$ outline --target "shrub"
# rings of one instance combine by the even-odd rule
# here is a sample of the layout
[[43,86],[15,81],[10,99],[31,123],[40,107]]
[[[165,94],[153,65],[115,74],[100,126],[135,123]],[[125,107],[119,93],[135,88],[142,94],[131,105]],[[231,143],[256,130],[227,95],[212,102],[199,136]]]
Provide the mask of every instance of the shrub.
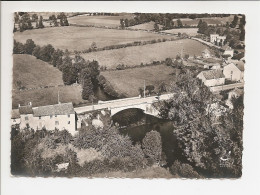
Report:
[[195,171],[191,165],[182,163],[180,163],[177,159],[170,168],[170,172],[174,175],[179,175],[180,177],[191,178],[200,178],[201,176]]

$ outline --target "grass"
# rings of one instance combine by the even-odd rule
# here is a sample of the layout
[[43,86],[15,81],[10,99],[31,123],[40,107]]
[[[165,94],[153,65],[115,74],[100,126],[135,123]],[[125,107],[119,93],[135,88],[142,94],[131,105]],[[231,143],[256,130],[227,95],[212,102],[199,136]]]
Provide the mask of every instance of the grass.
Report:
[[[133,29],[144,30],[150,30],[150,31],[154,30],[154,26],[155,22],[151,21],[151,22],[141,24],[137,25],[135,25],[127,28]],[[161,26],[160,24],[159,27]]]
[[165,65],[159,65],[155,66],[150,66],[138,68],[114,71],[106,71],[101,73],[106,79],[113,87],[115,91],[116,91],[120,94],[124,94],[128,97],[134,97],[139,95],[139,90],[138,92],[139,87],[143,87],[144,85],[144,79],[146,83],[146,85],[154,85],[155,87],[155,91],[157,90],[159,85],[163,82],[165,82],[167,86],[168,85],[175,80],[175,76],[171,73],[174,73],[176,71],[171,67],[169,67]]
[[158,43],[145,45],[141,46],[129,47],[120,49],[112,50],[108,50],[83,54],[82,55],[85,59],[90,60],[96,59],[101,66],[105,66],[109,69],[115,69],[118,64],[123,64],[129,66],[134,66],[139,65],[142,63],[151,63],[154,61],[159,61],[164,60],[169,57],[171,58],[175,58],[177,54],[180,54],[182,49],[182,44],[184,50],[183,54],[189,54],[190,56],[197,55],[201,55],[201,52],[208,47],[204,45],[197,41],[189,39],[183,39],[185,40],[171,41]]
[[175,34],[177,35],[179,33],[185,33],[190,36],[194,36],[198,34],[198,32],[197,34],[198,28],[182,28],[178,29],[174,29],[162,31],[163,32]]
[[61,87],[46,88],[38,89],[23,91],[13,91],[12,104],[13,109],[17,108],[18,104],[25,105],[29,103],[27,102],[32,102],[32,104],[35,108],[35,106],[40,106],[57,104],[58,102],[58,92],[59,90],[60,102],[63,103],[68,102],[72,102],[77,105],[83,103],[88,103],[88,101],[82,99],[81,96],[81,90],[82,90],[81,86],[59,86]]
[[27,39],[31,39],[37,44],[41,46],[51,44],[56,48],[63,49],[63,50],[67,49],[71,51],[77,50],[81,51],[89,48],[93,42],[96,42],[97,47],[99,48],[112,45],[130,43],[136,41],[141,41],[166,38],[169,38],[169,36],[139,31],[119,30],[111,29],[106,29],[91,27],[81,27],[70,26],[66,27],[57,27],[38,29],[30,30],[22,32],[14,32],[14,39],[20,42],[25,43]]
[[41,60],[37,59],[33,56],[32,55],[20,54],[14,54],[13,57],[13,89],[18,89],[17,83],[21,81],[21,86],[22,86],[26,88],[35,88],[45,86],[52,86],[63,85],[62,77],[62,73],[51,65]]
[[93,16],[81,15],[73,17],[68,18],[69,23],[71,24],[86,25],[103,26],[112,27],[116,27],[120,26],[120,19],[124,18],[125,19],[131,19],[134,17],[133,14],[123,14],[123,13],[118,16]]

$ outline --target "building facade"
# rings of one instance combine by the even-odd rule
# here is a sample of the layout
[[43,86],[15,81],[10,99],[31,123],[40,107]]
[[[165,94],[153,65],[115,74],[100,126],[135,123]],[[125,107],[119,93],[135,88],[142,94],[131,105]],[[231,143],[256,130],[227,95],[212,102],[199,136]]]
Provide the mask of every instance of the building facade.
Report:
[[77,129],[76,120],[76,116],[72,103],[62,103],[54,105],[43,106],[39,107],[32,107],[31,103],[25,106],[19,106],[20,120],[20,129],[23,129],[29,126],[31,128],[35,130],[40,130],[44,128],[48,130],[53,130],[57,129],[62,130],[66,129],[67,130],[73,135],[76,133]]
[[241,83],[244,79],[244,66],[242,65],[236,65],[233,63],[231,63],[229,64],[225,66],[224,66],[223,70],[223,74],[224,74],[226,79],[233,81],[241,81]]
[[206,70],[208,71],[203,71],[197,75],[197,78],[201,79],[204,84],[209,87],[216,86],[224,85],[225,83],[225,78],[221,70]]

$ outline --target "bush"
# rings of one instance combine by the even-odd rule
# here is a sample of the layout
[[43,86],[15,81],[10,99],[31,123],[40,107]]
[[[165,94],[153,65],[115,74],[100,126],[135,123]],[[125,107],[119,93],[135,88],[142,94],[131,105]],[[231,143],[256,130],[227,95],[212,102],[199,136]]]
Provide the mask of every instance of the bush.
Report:
[[182,163],[180,163],[177,159],[170,168],[170,172],[174,175],[179,175],[180,177],[191,178],[200,178],[201,176],[195,171],[191,165]]

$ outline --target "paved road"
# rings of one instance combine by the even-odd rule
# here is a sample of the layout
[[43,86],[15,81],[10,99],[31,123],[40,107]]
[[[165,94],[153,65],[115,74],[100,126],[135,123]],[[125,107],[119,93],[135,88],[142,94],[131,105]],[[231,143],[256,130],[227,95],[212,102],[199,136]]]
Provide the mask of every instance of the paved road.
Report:
[[[89,106],[80,107],[74,108],[75,112],[78,114],[94,110],[107,109],[111,109],[120,107],[124,107],[134,105],[143,104],[145,103],[150,104],[156,101],[158,101],[158,96],[149,96],[151,97],[142,98],[138,97],[130,98],[119,99],[110,101],[101,101],[97,104]],[[169,99],[172,95],[173,94],[164,94],[159,96],[159,100],[165,100]]]

